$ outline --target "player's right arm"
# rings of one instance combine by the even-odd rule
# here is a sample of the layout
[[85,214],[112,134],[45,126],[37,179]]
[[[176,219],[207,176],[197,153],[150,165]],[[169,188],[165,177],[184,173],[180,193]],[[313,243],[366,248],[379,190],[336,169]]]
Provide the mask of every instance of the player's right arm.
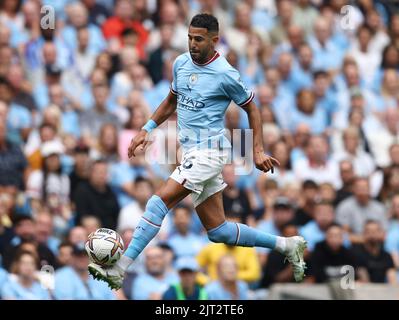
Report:
[[[165,121],[175,112],[177,105],[177,95],[171,90],[166,98],[162,102],[153,114],[150,119],[155,122],[156,126],[160,125]],[[135,155],[135,151],[140,145],[143,151],[147,145],[149,141],[148,137],[149,133],[144,127],[132,140],[130,145],[128,149],[128,157],[130,158]]]

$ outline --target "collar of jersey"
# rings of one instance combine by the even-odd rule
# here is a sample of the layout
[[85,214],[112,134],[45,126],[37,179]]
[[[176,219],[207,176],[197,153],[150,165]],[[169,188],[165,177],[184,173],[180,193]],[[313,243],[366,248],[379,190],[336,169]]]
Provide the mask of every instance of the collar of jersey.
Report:
[[218,52],[216,50],[215,53],[213,57],[209,60],[206,62],[201,64],[196,62],[193,59],[192,61],[195,65],[202,66],[208,65],[209,64],[215,60],[220,56]]

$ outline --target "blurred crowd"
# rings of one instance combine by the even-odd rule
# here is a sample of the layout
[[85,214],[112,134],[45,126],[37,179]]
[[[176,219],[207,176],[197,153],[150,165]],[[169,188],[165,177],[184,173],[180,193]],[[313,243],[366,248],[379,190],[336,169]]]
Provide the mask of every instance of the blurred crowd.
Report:
[[[236,175],[241,159],[239,151],[233,150],[233,162],[225,167],[223,174],[228,186],[222,194],[228,220],[239,221],[273,234],[286,236],[303,235],[310,244],[306,256],[308,267],[305,283],[326,283],[344,276],[343,266],[353,266],[354,281],[396,284],[398,280],[399,251],[399,6],[395,1],[367,0],[38,0],[0,0],[0,298],[8,299],[253,299],[276,283],[294,282],[291,268],[281,254],[264,249],[233,247],[209,242],[189,198],[169,213],[158,235],[128,271],[122,291],[112,292],[104,283],[92,280],[87,271],[88,258],[82,245],[89,234],[101,226],[117,230],[127,246],[149,198],[177,166],[156,161],[165,154],[165,146],[155,140],[147,154],[128,159],[126,147],[169,92],[174,58],[187,50],[187,29],[192,15],[201,12],[213,13],[220,22],[220,40],[217,49],[241,74],[242,80],[255,94],[255,101],[261,112],[265,150],[281,162],[272,175],[255,170],[245,175]],[[246,113],[232,103],[226,112],[226,130],[248,129]],[[176,136],[165,124],[157,131],[169,142],[176,142]],[[55,12],[54,29],[50,25]]]

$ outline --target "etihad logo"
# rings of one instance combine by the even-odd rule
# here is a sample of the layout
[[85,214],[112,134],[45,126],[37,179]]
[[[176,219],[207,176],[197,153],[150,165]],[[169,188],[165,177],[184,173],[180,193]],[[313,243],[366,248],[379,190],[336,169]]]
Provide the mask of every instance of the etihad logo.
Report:
[[180,93],[179,93],[177,98],[178,106],[188,110],[194,111],[198,111],[202,108],[206,106],[205,105],[203,102],[192,99],[192,98]]

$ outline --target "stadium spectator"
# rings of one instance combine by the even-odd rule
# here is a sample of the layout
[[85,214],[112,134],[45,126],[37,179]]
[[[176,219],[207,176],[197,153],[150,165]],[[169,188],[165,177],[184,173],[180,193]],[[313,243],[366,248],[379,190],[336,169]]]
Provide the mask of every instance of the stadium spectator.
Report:
[[195,259],[191,257],[183,257],[176,261],[176,269],[178,272],[180,280],[179,282],[171,285],[164,293],[161,300],[208,300],[208,296],[206,290],[196,282],[196,278],[199,267]]
[[296,177],[301,181],[310,179],[318,183],[329,182],[333,184],[335,188],[340,187],[341,181],[339,176],[338,165],[336,161],[328,158],[328,154],[329,148],[326,139],[322,136],[312,136],[309,140],[306,150],[306,157],[298,160],[293,164]]
[[[129,159],[127,149],[132,139],[169,92],[175,58],[187,50],[187,30],[190,17],[201,11],[213,13],[219,19],[220,41],[216,51],[240,72],[242,83],[255,93],[255,101],[261,112],[265,150],[281,162],[274,173],[262,174],[257,170],[245,173],[240,164],[249,160],[245,130],[241,130],[241,146],[235,145],[232,152],[236,173],[227,165],[225,180],[231,185],[224,190],[224,205],[231,219],[243,220],[250,224],[274,224],[273,206],[279,196],[287,197],[293,209],[295,226],[305,231],[311,248],[325,236],[323,229],[334,213],[330,205],[324,205],[323,214],[319,214],[319,203],[334,203],[337,221],[351,232],[351,240],[362,241],[364,221],[376,218],[387,233],[385,248],[399,267],[399,238],[397,230],[397,195],[399,191],[399,157],[398,138],[399,6],[393,1],[318,1],[300,0],[258,1],[250,0],[220,1],[44,0],[42,4],[54,6],[56,14],[56,28],[43,28],[39,0],[5,0],[0,7],[0,258],[8,269],[17,249],[38,252],[41,264],[65,265],[70,263],[70,245],[61,246],[61,262],[52,260],[59,243],[67,239],[74,244],[85,241],[89,233],[100,227],[115,227],[123,236],[127,246],[148,197],[176,166],[173,147],[180,148],[171,122],[157,130],[148,152]],[[177,236],[173,215],[168,215],[157,241],[164,249],[167,272],[173,272],[174,255],[165,241]],[[232,104],[226,114],[226,135],[236,129],[248,129],[248,122],[243,110]],[[62,146],[56,156],[57,170],[48,174],[48,183],[42,183],[46,169],[54,159],[45,159],[40,151],[48,143]],[[127,280],[123,298],[131,299],[133,278],[145,273],[144,256],[140,256],[130,269],[132,277]],[[198,215],[193,215],[187,232],[203,238],[203,230]],[[249,258],[245,266],[254,274],[261,265],[254,252],[245,251]],[[343,28],[342,7],[350,3],[350,28]],[[202,268],[215,278],[214,261],[210,257]],[[369,187],[357,190],[359,177],[368,179]],[[37,200],[31,200],[31,185],[39,186]],[[91,168],[92,162],[98,159],[106,161],[99,167]],[[188,221],[183,213],[179,223],[187,229]],[[356,273],[360,280],[367,281],[367,272]],[[68,178],[69,192],[60,190]],[[211,244],[216,257],[227,248],[215,249]],[[52,191],[44,200],[43,186]],[[199,248],[208,252],[206,241]],[[52,192],[62,193],[62,202]],[[183,204],[193,207],[189,197]],[[350,243],[344,235],[344,247]],[[264,299],[260,291],[255,296]],[[367,188],[371,196],[364,196]],[[175,113],[169,120],[176,121]]]
[[62,173],[61,162],[60,158],[64,151],[64,146],[58,141],[49,141],[41,145],[41,154],[43,158],[43,169],[34,171],[30,174],[27,183],[27,194],[31,199],[45,202],[50,201],[57,201],[57,205],[64,205],[68,203],[70,194],[70,184],[69,177],[65,174]]
[[355,258],[351,250],[344,247],[344,229],[339,225],[334,223],[330,225],[326,232],[326,236],[325,240],[318,243],[317,244],[311,256],[311,275],[309,275],[315,282],[320,283],[331,281],[342,277],[341,268],[347,265],[352,266],[357,274],[358,272]]
[[87,182],[89,174],[89,149],[86,145],[82,144],[78,144],[75,148],[74,153],[74,166],[69,176],[71,191],[70,195],[72,200],[73,195],[73,191],[83,182]]
[[60,300],[115,300],[114,292],[109,289],[105,283],[94,280],[88,273],[87,266],[89,262],[89,258],[84,248],[84,243],[79,243],[73,247],[71,260],[70,264],[56,271],[54,283],[54,293],[55,299]]
[[98,137],[102,126],[107,123],[112,123],[119,129],[119,124],[118,120],[116,116],[107,111],[106,103],[109,93],[109,89],[107,85],[103,84],[97,84],[93,89],[94,102],[94,106],[90,109],[80,114],[79,124],[84,142],[91,147],[95,147],[95,137]]
[[238,275],[239,271],[236,260],[233,256],[229,255],[223,255],[219,260],[217,264],[218,280],[212,282],[208,284],[205,288],[208,295],[209,300],[248,300],[248,285],[245,281],[240,280]]
[[353,251],[356,258],[358,267],[365,269],[365,279],[362,281],[376,283],[384,283],[397,284],[397,277],[396,272],[392,258],[383,248],[385,235],[381,225],[376,221],[366,221],[363,233],[364,243],[353,247]]
[[192,218],[192,211],[190,207],[181,204],[175,207],[173,211],[173,223],[175,227],[176,232],[171,235],[167,241],[167,242],[173,251],[177,259],[183,257],[195,257],[199,253],[205,242],[202,237],[190,231],[190,227]]
[[314,215],[314,219],[303,226],[299,229],[299,233],[307,240],[308,247],[307,247],[309,251],[313,251],[317,243],[324,240],[326,231],[329,227],[335,220],[335,214],[333,205],[327,201],[320,201],[316,202]]
[[15,235],[7,245],[5,246],[4,251],[3,261],[2,262],[5,269],[10,270],[13,260],[17,253],[19,249],[29,247],[31,251],[35,251],[38,255],[39,261],[41,266],[49,264],[56,267],[54,254],[52,252],[45,243],[38,243],[35,239],[35,224],[33,218],[29,216],[19,215],[13,218],[13,230]]
[[244,190],[240,189],[236,186],[236,180],[235,173],[236,167],[231,164],[224,166],[223,173],[223,178],[227,185],[223,192],[223,207],[225,208],[226,216],[232,215],[240,217],[242,223],[246,223],[250,225],[254,225],[255,221],[252,212],[249,201],[248,196]]
[[[282,233],[282,228],[288,223],[293,221],[295,216],[294,213],[294,209],[292,204],[287,198],[283,197],[277,197],[273,205],[273,210],[272,215],[270,219],[264,218],[258,222],[257,228],[263,232],[272,233],[272,234],[281,235]],[[271,250],[264,248],[256,248],[260,258],[260,262],[262,266],[266,264],[268,254]]]
[[[221,257],[228,254],[234,257],[238,270],[237,278],[248,283],[256,281],[260,278],[260,267],[255,248],[231,246],[225,244],[215,243],[210,243],[203,247],[197,256],[197,260],[201,268],[205,270],[207,274],[212,280],[216,280],[220,276],[218,272],[218,263]],[[235,221],[239,222],[239,218],[235,218]]]
[[[259,287],[264,288],[269,288],[272,284],[277,283],[281,283],[294,282],[293,272],[291,265],[287,263],[282,255],[278,252],[272,251],[269,255],[265,266],[262,271],[262,276]],[[287,237],[294,236],[298,235],[298,231],[295,225],[288,223],[282,228],[282,235]]]
[[70,243],[66,241],[61,243],[60,244],[58,248],[58,254],[56,258],[57,259],[57,263],[60,268],[71,265],[72,261],[72,257],[73,245]]
[[92,165],[88,182],[81,183],[75,191],[74,199],[76,206],[76,221],[79,223],[84,215],[93,215],[99,218],[102,225],[114,229],[116,228],[118,215],[120,208],[116,196],[107,182],[108,164],[101,160],[97,160]]
[[163,251],[160,247],[149,247],[145,252],[145,260],[146,272],[138,275],[133,281],[132,291],[131,295],[133,300],[161,300],[164,292],[168,289],[170,285],[179,281],[177,275],[173,273],[166,274],[166,262]]
[[37,278],[37,273],[39,266],[38,256],[28,251],[19,251],[15,257],[11,269],[11,273],[6,282],[2,287],[1,294],[2,299],[11,300],[47,300],[51,299],[49,292],[40,284]]
[[50,212],[45,211],[41,211],[36,214],[34,218],[35,220],[35,238],[37,242],[45,245],[52,251],[54,255],[57,255],[59,244],[60,246],[60,241],[57,237],[53,236],[54,232],[54,216],[52,216]]
[[336,206],[342,202],[344,200],[353,195],[353,184],[355,180],[355,174],[353,165],[351,161],[347,160],[343,160],[339,163],[341,182],[342,180],[342,187],[337,191],[336,198],[334,202],[335,207]]
[[341,224],[346,231],[350,233],[350,241],[353,243],[363,242],[362,232],[366,221],[369,220],[374,220],[380,223],[384,230],[387,230],[387,218],[385,212],[385,207],[379,202],[371,198],[369,182],[367,178],[356,178],[353,189],[354,195],[341,202],[336,211],[336,221]]

